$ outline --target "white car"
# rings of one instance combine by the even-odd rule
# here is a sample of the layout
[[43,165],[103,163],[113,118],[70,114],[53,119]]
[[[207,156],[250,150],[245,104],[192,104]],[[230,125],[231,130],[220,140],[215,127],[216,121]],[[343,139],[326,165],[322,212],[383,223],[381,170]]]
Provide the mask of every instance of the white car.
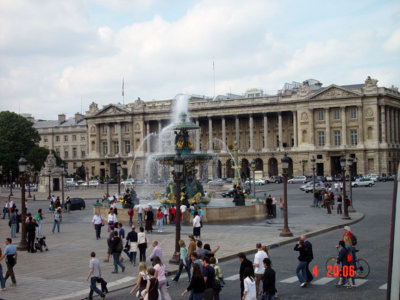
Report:
[[[301,186],[300,187],[299,189],[306,192],[306,193],[314,191],[313,190],[313,182],[311,181],[312,182],[307,182],[307,183]],[[315,182],[315,190],[320,190],[325,188],[325,186],[323,182]]]
[[307,179],[306,176],[296,176],[288,180],[288,183],[292,183],[290,184],[297,183],[304,183],[302,184],[306,183]]
[[87,185],[92,186],[98,186],[99,185],[99,181],[95,180],[93,180],[89,181],[89,184]]
[[133,178],[129,178],[121,182],[121,185],[133,185],[135,182]]
[[364,177],[366,178],[361,178],[356,180],[351,183],[352,185],[352,187],[365,186],[371,187],[376,184],[375,183],[371,178]]
[[365,176],[365,178],[369,178],[375,182],[377,182],[379,179],[379,175],[375,174],[369,174]]

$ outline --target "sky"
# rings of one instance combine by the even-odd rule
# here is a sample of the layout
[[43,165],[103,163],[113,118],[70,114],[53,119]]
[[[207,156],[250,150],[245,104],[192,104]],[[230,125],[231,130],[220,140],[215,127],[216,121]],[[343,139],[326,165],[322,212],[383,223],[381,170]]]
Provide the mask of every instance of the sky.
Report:
[[19,113],[30,113],[37,119],[55,120],[61,112],[71,117],[77,112],[85,112],[93,101],[101,106],[113,103],[123,103],[122,84],[124,80],[125,104],[132,102],[139,97],[145,101],[170,99],[181,93],[214,96],[214,81],[216,95],[229,93],[244,94],[248,88],[262,88],[266,94],[275,94],[287,82],[301,82],[310,78],[318,79],[325,86],[363,83],[368,76],[378,79],[378,86],[400,86],[400,1],[344,0],[330,1],[248,0],[118,0],[0,0],[0,111],[7,110]]

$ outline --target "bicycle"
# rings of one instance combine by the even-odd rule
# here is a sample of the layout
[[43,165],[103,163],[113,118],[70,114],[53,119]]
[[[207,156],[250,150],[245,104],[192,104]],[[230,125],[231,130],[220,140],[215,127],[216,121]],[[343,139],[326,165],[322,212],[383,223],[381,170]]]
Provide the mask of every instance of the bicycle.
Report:
[[[356,261],[354,273],[355,274],[355,278],[359,278],[363,279],[367,278],[370,272],[370,267],[368,263],[365,259],[361,258],[357,258]],[[327,259],[325,266],[326,266],[327,274],[328,277],[334,277],[334,266],[336,265],[337,257],[331,257]],[[357,253],[360,250],[356,250]]]

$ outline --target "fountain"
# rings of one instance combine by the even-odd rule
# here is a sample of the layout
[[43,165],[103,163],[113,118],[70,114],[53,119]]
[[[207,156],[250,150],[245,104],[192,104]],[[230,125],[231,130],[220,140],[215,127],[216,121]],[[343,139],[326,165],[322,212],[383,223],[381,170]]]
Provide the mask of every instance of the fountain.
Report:
[[[175,152],[156,154],[152,155],[152,159],[156,160],[162,165],[172,166],[174,158],[178,154],[180,154],[184,162],[183,176],[184,180],[181,186],[183,192],[182,198],[183,204],[187,205],[195,203],[204,206],[210,202],[210,199],[205,197],[203,187],[202,185],[196,177],[197,170],[196,168],[199,164],[207,162],[217,156],[215,154],[205,153],[193,153],[193,143],[192,143],[189,135],[189,131],[194,130],[198,130],[199,126],[189,121],[185,112],[180,112],[180,121],[169,126],[169,130],[174,131],[175,137],[174,145],[175,147]],[[172,181],[167,184],[166,193],[167,197],[159,200],[164,205],[175,205],[175,197],[176,185]]]

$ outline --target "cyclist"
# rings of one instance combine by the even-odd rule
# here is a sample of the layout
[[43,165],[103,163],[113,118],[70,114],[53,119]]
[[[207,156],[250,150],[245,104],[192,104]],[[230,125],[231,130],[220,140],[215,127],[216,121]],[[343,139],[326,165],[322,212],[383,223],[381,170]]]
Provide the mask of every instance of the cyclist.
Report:
[[339,245],[337,247],[339,248],[339,252],[336,263],[339,265],[340,263],[341,265],[341,269],[339,282],[335,285],[338,286],[344,286],[345,283],[347,278],[351,278],[353,280],[349,280],[349,284],[346,288],[353,288],[355,284],[354,283],[354,277],[350,277],[348,272],[346,279],[343,275],[343,271],[346,266],[348,269],[352,262],[348,262],[347,255],[352,250],[348,250],[346,246],[344,241],[342,240],[343,241],[339,241]]

